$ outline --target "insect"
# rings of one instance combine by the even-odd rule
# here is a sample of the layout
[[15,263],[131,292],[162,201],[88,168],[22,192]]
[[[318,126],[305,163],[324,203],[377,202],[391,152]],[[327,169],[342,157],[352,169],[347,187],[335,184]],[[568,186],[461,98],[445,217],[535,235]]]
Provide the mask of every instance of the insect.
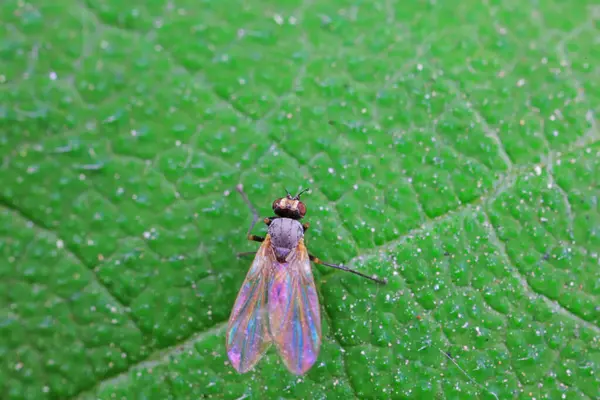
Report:
[[[319,264],[349,272],[382,284],[387,281],[366,275],[344,266],[326,263],[309,253],[304,242],[304,235],[310,224],[300,222],[307,212],[305,204],[299,198],[308,188],[293,196],[286,190],[287,195],[274,201],[272,206],[275,216],[263,219],[268,228],[266,237],[255,236],[250,233],[260,217],[243,191],[240,184],[237,188],[253,213],[253,220],[248,231],[247,239],[262,243],[257,252],[234,304],[229,320],[226,338],[226,344],[228,356],[234,368],[240,373],[244,373],[252,369],[271,344],[275,345],[288,370],[297,375],[301,375],[308,371],[316,361],[321,346],[321,329],[320,306],[311,268],[310,261]],[[255,253],[240,253],[241,256]]]

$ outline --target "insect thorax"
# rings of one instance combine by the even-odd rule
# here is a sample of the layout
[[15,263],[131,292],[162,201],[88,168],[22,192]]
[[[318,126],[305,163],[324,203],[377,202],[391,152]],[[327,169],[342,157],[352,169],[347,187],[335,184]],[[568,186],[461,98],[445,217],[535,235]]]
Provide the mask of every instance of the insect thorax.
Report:
[[279,261],[283,261],[287,256],[297,245],[299,240],[303,238],[304,231],[300,222],[296,220],[288,218],[275,218],[269,226],[268,231],[275,254]]

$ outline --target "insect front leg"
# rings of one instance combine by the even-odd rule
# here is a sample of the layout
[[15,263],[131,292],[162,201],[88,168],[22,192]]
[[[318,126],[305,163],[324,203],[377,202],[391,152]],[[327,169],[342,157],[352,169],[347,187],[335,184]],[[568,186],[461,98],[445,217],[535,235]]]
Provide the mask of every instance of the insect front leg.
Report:
[[[246,203],[252,212],[253,218],[252,222],[248,230],[247,235],[248,240],[259,242],[262,242],[266,239],[263,237],[251,234],[252,230],[259,218],[259,214],[258,213],[252,204],[243,190],[243,185],[239,184],[236,187],[236,189],[241,195],[243,199]],[[267,223],[267,218],[264,219],[265,223]]]
[[273,217],[268,217],[264,218],[263,222],[268,226],[276,219],[281,217],[275,216],[271,216]]
[[243,190],[243,184],[237,184],[236,189],[241,195],[243,199],[247,205],[250,209],[253,216],[252,222],[248,230],[247,235],[248,239],[260,242],[264,241],[264,238],[253,235],[250,233],[254,227],[259,218],[259,215],[256,209],[252,204],[247,196]]
[[318,258],[311,254],[309,254],[310,260],[317,264],[324,265],[333,268],[352,273],[354,274],[381,284],[387,284],[386,280],[379,279],[375,277],[369,276],[357,271],[344,266],[345,265],[340,265],[332,264],[324,262]]

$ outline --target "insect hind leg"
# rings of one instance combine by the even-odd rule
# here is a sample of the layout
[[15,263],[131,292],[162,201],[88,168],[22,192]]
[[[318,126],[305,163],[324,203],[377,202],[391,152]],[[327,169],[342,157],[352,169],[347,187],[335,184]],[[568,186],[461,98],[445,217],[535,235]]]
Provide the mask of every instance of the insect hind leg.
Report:
[[236,254],[236,257],[239,258],[243,257],[254,256],[256,255],[256,251],[251,251],[249,252],[241,252]]
[[323,265],[331,268],[338,269],[344,271],[349,272],[362,277],[383,285],[387,284],[387,281],[385,279],[381,279],[371,276],[370,276],[349,268],[343,265],[332,264],[324,262],[318,258],[311,254],[309,254],[310,260],[317,264]]

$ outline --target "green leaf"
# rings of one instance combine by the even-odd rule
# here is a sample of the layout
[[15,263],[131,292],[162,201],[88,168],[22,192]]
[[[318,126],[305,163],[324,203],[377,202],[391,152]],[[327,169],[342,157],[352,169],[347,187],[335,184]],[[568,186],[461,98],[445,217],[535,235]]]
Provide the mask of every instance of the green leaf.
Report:
[[[595,399],[600,397],[600,135],[596,119],[600,106],[599,8],[594,1],[519,1],[228,1],[4,0],[0,7],[0,398],[4,399],[392,398],[447,399]],[[234,188],[241,182],[262,216],[271,215],[270,203],[285,192],[309,186],[307,245],[316,256],[388,278],[384,287],[342,272],[314,266],[323,314],[324,343],[317,363],[304,378],[291,375],[271,349],[252,372],[239,376],[228,363],[223,336],[233,301],[250,264],[234,254],[258,248],[244,239],[252,214]]]

